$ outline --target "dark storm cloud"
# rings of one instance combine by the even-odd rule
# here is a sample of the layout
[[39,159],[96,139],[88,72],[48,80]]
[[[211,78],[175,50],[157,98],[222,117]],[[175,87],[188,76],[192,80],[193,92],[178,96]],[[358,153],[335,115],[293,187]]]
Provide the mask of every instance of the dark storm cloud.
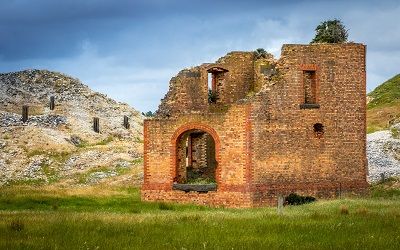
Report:
[[400,59],[400,28],[397,21],[400,11],[400,3],[396,1],[268,1],[164,0],[63,0],[1,0],[0,15],[0,72],[21,70],[27,68],[43,68],[64,72],[81,79],[91,87],[107,94],[116,99],[127,102],[142,110],[155,109],[168,87],[169,78],[182,68],[212,61],[232,50],[252,50],[262,47],[279,57],[282,43],[308,43],[314,35],[314,29],[319,22],[332,18],[340,18],[349,30],[350,40],[368,44],[368,90],[399,71]]
[[[37,58],[55,58],[73,56],[81,52],[81,42],[85,40],[93,41],[106,52],[112,45],[113,38],[119,36],[120,32],[129,30],[137,36],[136,42],[144,44],[161,43],[160,36],[172,39],[181,40],[185,30],[192,29],[191,31],[209,29],[217,36],[225,28],[225,34],[229,34],[231,30],[227,27],[221,27],[218,23],[208,22],[214,18],[222,18],[231,12],[230,18],[235,18],[235,12],[239,11],[243,14],[254,15],[258,1],[251,2],[239,1],[235,4],[231,2],[205,1],[158,1],[146,0],[140,1],[124,0],[120,1],[106,0],[67,0],[63,1],[51,0],[9,0],[2,4],[0,11],[0,56],[5,60],[15,60]],[[168,24],[169,20],[174,24],[173,28]],[[263,12],[273,17],[274,13]],[[202,23],[209,27],[201,27]],[[192,28],[190,22],[195,22]],[[272,10],[273,5],[268,9]],[[241,27],[231,27],[236,29]]]
[[9,1],[2,5],[0,12],[0,55],[6,60],[15,60],[31,58],[56,58],[60,57],[73,56],[80,52],[80,42],[86,39],[96,40],[99,44],[103,43],[107,44],[107,40],[120,30],[124,25],[121,25],[128,19],[132,22],[137,22],[146,15],[146,7],[142,2],[122,1],[117,4],[113,1],[50,1],[52,0],[26,1],[19,0],[15,1]]

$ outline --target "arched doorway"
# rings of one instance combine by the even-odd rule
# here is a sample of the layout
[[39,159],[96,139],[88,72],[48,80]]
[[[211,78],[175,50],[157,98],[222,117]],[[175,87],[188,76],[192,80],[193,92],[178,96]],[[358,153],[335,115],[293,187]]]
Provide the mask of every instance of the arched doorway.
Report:
[[180,134],[177,139],[175,153],[176,151],[175,173],[174,182],[180,184],[209,184],[216,183],[216,171],[218,163],[216,156],[216,142],[211,134],[201,129],[190,129]]

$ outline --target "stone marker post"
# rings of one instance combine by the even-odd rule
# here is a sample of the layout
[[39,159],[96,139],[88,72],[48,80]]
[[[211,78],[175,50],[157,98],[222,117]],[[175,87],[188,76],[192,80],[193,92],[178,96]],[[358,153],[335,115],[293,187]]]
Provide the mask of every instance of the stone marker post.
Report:
[[278,195],[278,201],[277,208],[277,212],[279,215],[283,214],[283,209],[284,199],[283,195],[279,194],[281,195]]
[[99,126],[99,119],[98,117],[94,117],[93,120],[93,130],[97,133],[101,132],[100,131]]
[[28,120],[29,106],[25,105],[22,107],[22,119],[23,123],[26,123]]
[[55,98],[56,97],[52,96],[50,98],[50,103],[49,107],[50,105],[50,110],[54,110],[55,106]]
[[124,116],[123,126],[127,129],[129,129],[130,128],[129,119],[127,116]]

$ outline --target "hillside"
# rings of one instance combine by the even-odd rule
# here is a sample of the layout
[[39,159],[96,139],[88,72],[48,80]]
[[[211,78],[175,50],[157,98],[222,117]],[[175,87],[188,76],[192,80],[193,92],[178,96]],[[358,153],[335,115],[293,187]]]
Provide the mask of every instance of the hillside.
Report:
[[[143,117],[138,111],[123,103],[119,103],[102,94],[92,91],[78,80],[59,73],[42,70],[27,70],[19,72],[0,74],[0,186],[11,183],[59,183],[63,185],[83,185],[99,182],[107,179],[108,182],[119,181],[133,182],[132,178],[137,178],[140,182],[141,176],[132,177],[132,170],[140,175],[141,171],[138,166],[141,162],[142,148],[142,136]],[[29,120],[25,123],[21,122],[22,105],[29,105]],[[99,117],[100,133],[93,131],[93,117]],[[128,116],[130,128],[126,129],[123,125],[124,116]],[[49,104],[51,95],[55,100],[55,108],[51,111]]]
[[375,181],[394,176],[400,176],[400,91],[400,74],[399,74],[380,85],[368,95],[367,112],[367,153],[369,168],[369,179]]
[[392,78],[385,82],[380,85],[375,89],[367,95],[368,102],[367,105],[367,132],[369,133],[384,129],[388,129],[391,125],[400,122],[400,73]]
[[[29,70],[20,72],[0,74],[0,186],[13,183],[31,184],[38,183],[50,183],[58,185],[89,185],[103,182],[108,184],[139,185],[143,177],[142,160],[143,138],[143,117],[138,111],[123,103],[119,103],[102,94],[94,92],[78,80],[59,73],[42,70]],[[399,137],[400,123],[400,75],[397,75],[368,94],[368,104],[367,119],[369,132],[384,130],[367,135],[367,153],[369,165],[369,181],[379,181],[383,177],[387,177],[400,175],[400,141]],[[25,123],[21,122],[22,105],[29,105],[29,120]],[[100,133],[93,132],[93,117],[98,117],[100,121]],[[129,117],[130,128],[126,129],[122,126],[124,115]],[[49,102],[51,96],[55,97],[55,109],[50,111]]]

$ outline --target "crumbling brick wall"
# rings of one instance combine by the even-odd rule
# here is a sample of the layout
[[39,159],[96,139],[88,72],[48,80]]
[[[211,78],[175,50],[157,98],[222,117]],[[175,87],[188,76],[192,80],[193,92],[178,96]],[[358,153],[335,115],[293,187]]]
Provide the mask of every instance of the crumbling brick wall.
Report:
[[162,100],[156,115],[163,117],[171,117],[193,112],[204,112],[209,109],[208,96],[208,70],[214,67],[219,67],[228,71],[219,75],[217,80],[218,88],[218,103],[224,105],[231,104],[241,99],[246,97],[247,93],[254,88],[254,54],[251,52],[232,52],[221,58],[216,63],[210,64],[204,64],[200,66],[189,69],[182,70],[179,74],[171,79],[168,93]]
[[[365,46],[358,44],[344,44],[342,45],[287,45],[283,47],[278,70],[283,77],[281,81],[269,86],[268,90],[262,92],[254,102],[252,114],[253,134],[252,180],[257,196],[269,196],[275,193],[302,192],[318,196],[331,196],[346,190],[361,190],[366,188],[365,103]],[[305,101],[304,73],[308,74],[311,69],[315,70],[317,81],[317,105],[306,108],[301,106]],[[323,134],[319,134],[314,131],[315,123],[321,123],[323,127]]]
[[207,85],[201,84],[207,80],[207,75],[202,67],[193,67],[195,68],[187,69],[183,70],[170,80],[169,86],[169,90],[163,100],[157,112],[158,116],[167,117],[187,112],[188,111],[201,111],[207,109],[208,103],[208,89]]
[[250,52],[231,52],[224,57],[220,58],[216,63],[208,66],[208,68],[216,66],[228,70],[223,76],[226,78],[223,80],[219,80],[220,83],[222,81],[222,85],[219,89],[218,97],[220,103],[227,104],[235,103],[237,101],[245,97],[248,92],[254,88],[254,53]]
[[[285,195],[294,192],[321,197],[337,196],[342,192],[364,192],[367,187],[366,177],[365,92],[365,45],[350,43],[343,44],[283,45],[281,59],[275,60],[271,57],[258,59],[250,52],[237,52],[231,53],[212,64],[204,64],[186,72],[196,72],[195,77],[182,76],[182,71],[171,83],[170,90],[161,103],[157,118],[145,121],[145,174],[142,196],[144,200],[156,200],[188,202],[221,206],[247,207],[275,203],[277,194]],[[201,130],[212,136],[215,142],[216,174],[217,190],[206,193],[184,192],[172,188],[177,172],[177,143],[179,136],[192,129]],[[223,89],[218,103],[208,103],[207,96],[208,85],[207,78],[208,70],[213,67],[218,67],[226,70]],[[306,96],[312,93],[311,100]]]

